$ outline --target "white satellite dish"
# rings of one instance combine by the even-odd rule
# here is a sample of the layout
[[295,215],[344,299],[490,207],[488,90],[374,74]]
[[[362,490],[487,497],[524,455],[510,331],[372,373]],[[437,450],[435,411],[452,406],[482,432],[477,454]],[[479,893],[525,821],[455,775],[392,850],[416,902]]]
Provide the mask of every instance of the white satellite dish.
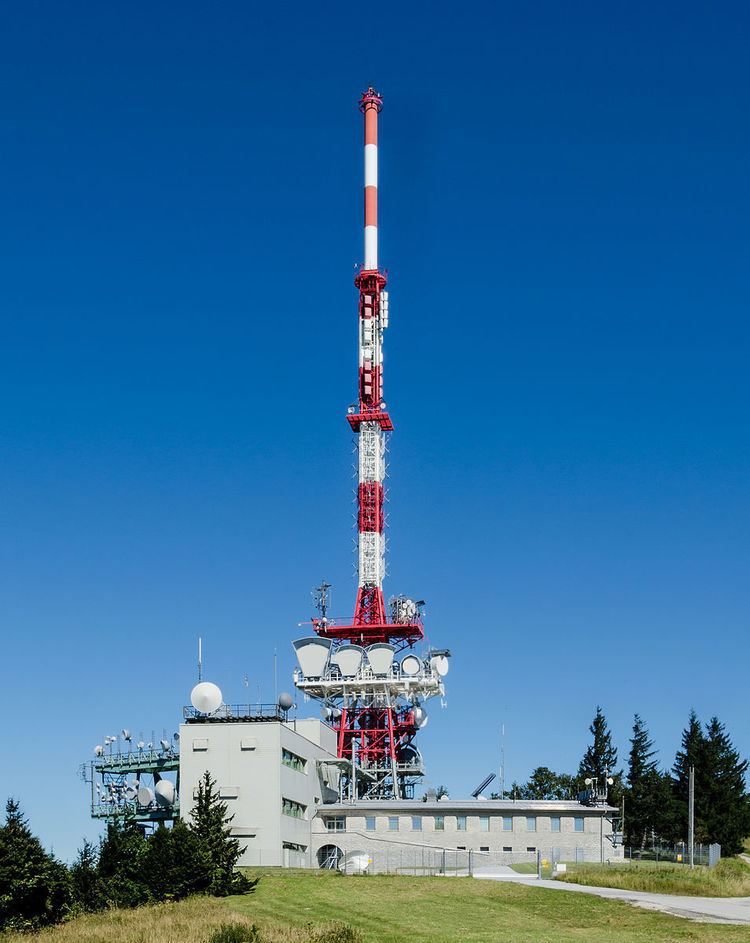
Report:
[[104,752],[104,747],[99,744],[94,747],[94,752],[96,756],[102,756]]
[[395,651],[394,646],[386,643],[377,643],[367,647],[367,658],[374,674],[379,675],[385,675],[389,672],[392,665]]
[[136,786],[132,784],[126,784],[123,794],[125,799],[131,801],[136,798],[138,794],[138,790]]
[[294,640],[293,645],[302,674],[307,678],[321,677],[324,672],[332,644],[331,640],[317,637]]
[[140,786],[137,791],[137,796],[138,804],[143,807],[146,807],[150,805],[154,802],[154,792],[150,787],[144,786]]
[[365,651],[361,646],[348,644],[342,646],[337,650],[332,659],[338,666],[343,676],[348,677],[356,675],[359,670]]
[[166,752],[170,750],[171,746],[170,741],[166,739],[161,739],[160,742],[161,749]]
[[416,655],[410,654],[401,661],[401,669],[402,673],[408,676],[416,676],[422,669],[422,662]]
[[142,740],[137,742],[137,749],[142,752],[145,747],[145,744]]
[[367,851],[352,851],[345,854],[342,858],[339,864],[339,869],[347,874],[362,874],[366,873],[373,860]]
[[129,742],[132,738],[131,733],[128,729],[123,729],[122,731],[122,735],[124,740]]
[[210,714],[217,710],[222,704],[222,692],[218,686],[210,682],[201,682],[194,687],[191,692],[191,702],[196,711],[205,714]]
[[441,677],[447,675],[449,668],[449,659],[443,655],[433,656],[430,660],[430,664],[432,671]]
[[155,785],[155,796],[158,805],[162,807],[169,807],[173,805],[175,800],[175,789],[174,785],[170,780],[162,779]]

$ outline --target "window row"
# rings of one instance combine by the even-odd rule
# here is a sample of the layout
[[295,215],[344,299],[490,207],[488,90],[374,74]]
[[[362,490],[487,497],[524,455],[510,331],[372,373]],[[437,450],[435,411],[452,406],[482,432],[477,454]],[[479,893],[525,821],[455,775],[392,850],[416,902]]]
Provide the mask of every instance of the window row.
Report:
[[[388,816],[388,831],[398,831],[401,827],[401,816]],[[490,815],[479,815],[479,831],[486,832],[490,831]],[[514,831],[514,816],[502,816],[502,831]],[[526,832],[537,832],[537,816],[526,816]],[[561,816],[550,816],[550,831],[555,832],[561,832]],[[573,831],[578,832],[584,832],[584,816],[573,816]],[[411,816],[411,831],[422,831],[423,816]],[[465,831],[467,827],[467,815],[457,815],[455,818],[457,831]],[[365,826],[367,831],[376,831],[376,816],[365,816]],[[445,816],[435,815],[434,820],[434,830],[445,830]]]
[[282,747],[282,764],[297,771],[305,772],[306,763],[305,759]]
[[304,818],[305,816],[306,806],[297,802],[286,798],[282,798],[282,814],[298,818]]

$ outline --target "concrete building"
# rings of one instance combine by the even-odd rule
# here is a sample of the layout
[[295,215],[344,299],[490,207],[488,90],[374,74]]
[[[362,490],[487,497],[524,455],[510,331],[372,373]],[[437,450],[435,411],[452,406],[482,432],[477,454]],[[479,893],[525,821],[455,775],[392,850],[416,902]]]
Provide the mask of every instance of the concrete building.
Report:
[[357,851],[368,853],[373,871],[427,872],[473,869],[536,860],[537,854],[562,861],[599,861],[621,857],[621,848],[613,847],[612,808],[570,801],[452,800],[375,800],[341,801],[338,785],[341,761],[336,758],[335,731],[319,720],[227,718],[187,722],[180,727],[180,771],[181,815],[188,818],[201,776],[208,769],[234,818],[231,829],[246,847],[240,864],[303,867],[336,867],[345,854]]
[[232,832],[247,847],[239,864],[304,867],[310,864],[311,823],[322,803],[337,800],[335,767],[323,767],[316,762],[321,759],[335,759],[335,734],[331,728],[317,720],[283,721],[279,718],[243,719],[228,718],[189,722],[180,725],[180,815],[189,818],[201,777],[207,770],[217,783],[220,795],[233,815]]

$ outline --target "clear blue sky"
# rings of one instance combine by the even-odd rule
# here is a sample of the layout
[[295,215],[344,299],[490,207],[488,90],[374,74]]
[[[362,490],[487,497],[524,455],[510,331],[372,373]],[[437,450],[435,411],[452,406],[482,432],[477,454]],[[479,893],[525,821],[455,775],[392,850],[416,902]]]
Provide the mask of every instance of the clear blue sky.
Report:
[[376,4],[150,4],[6,4],[0,46],[2,107],[0,585],[2,632],[2,793],[19,795],[36,831],[64,857],[96,833],[75,770],[107,732],[174,730],[193,683],[196,636],[204,636],[206,672],[232,702],[246,698],[243,675],[270,696],[274,645],[282,686],[289,687],[297,622],[310,617],[310,588],[324,576],[333,583],[336,613],[354,608],[351,441],[343,414],[355,391],[356,297],[351,278],[361,255],[361,124],[355,100],[369,82],[381,89],[381,258],[390,271],[391,325],[386,340],[386,397],[396,423],[391,454],[388,593],[405,592],[427,599],[429,640],[454,651],[446,711],[434,704],[422,742],[431,781],[464,796],[498,761],[498,725],[506,722],[508,778],[523,779],[536,764],[574,770],[597,702],[604,707],[623,755],[634,711],[640,711],[670,764],[689,710],[720,715],[746,756],[750,751],[747,699],[750,507],[748,278],[750,105],[747,67],[750,20],[746,4]]

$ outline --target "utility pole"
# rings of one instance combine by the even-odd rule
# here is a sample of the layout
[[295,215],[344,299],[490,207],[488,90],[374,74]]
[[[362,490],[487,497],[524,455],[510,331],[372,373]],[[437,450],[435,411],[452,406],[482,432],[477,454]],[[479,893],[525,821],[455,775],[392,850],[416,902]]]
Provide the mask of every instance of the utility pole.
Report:
[[689,766],[689,773],[688,813],[688,847],[689,865],[692,870],[694,867],[694,828],[695,806],[695,771],[694,766]]

